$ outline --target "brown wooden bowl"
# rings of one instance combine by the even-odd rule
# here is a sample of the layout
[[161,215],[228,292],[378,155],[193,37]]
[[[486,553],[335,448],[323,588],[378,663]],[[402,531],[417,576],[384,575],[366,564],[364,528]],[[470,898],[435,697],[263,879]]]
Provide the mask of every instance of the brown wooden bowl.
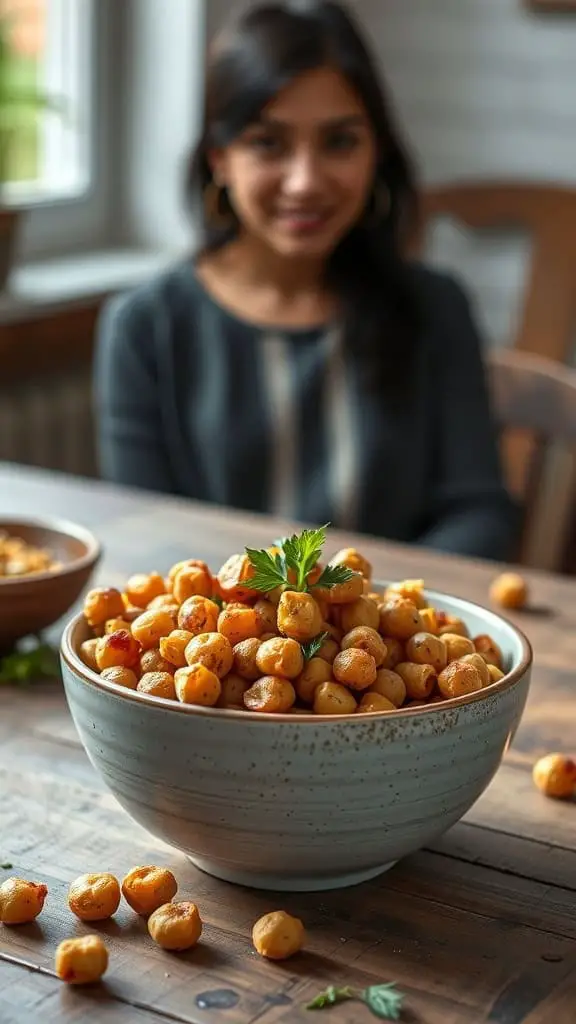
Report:
[[18,577],[0,577],[0,651],[8,651],[23,637],[38,633],[52,625],[72,608],[90,579],[101,556],[101,547],[96,538],[85,528],[70,521],[40,517],[25,519],[0,518],[0,531],[19,537],[31,545],[48,549],[60,566],[55,570]]

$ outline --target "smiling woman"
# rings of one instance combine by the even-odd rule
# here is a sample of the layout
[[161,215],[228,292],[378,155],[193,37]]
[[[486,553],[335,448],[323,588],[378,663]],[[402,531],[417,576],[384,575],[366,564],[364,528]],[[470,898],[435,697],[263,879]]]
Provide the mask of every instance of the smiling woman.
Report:
[[103,474],[118,481],[221,504],[275,513],[314,523],[325,522],[392,538],[480,556],[505,557],[511,537],[513,511],[502,485],[478,338],[465,295],[453,280],[409,261],[406,253],[416,222],[417,196],[411,164],[394,123],[374,63],[351,16],[337,3],[272,2],[246,10],[215,42],[208,58],[204,125],[188,174],[189,202],[200,223],[200,251],[149,284],[107,306],[101,325],[96,381]]

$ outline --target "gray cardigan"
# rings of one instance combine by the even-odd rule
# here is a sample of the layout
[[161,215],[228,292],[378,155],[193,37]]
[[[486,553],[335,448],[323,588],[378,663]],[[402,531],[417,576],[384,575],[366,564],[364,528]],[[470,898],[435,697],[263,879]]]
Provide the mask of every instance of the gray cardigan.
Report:
[[516,513],[502,483],[478,336],[465,295],[452,278],[417,266],[412,271],[425,313],[410,392],[399,408],[391,408],[385,396],[362,386],[352,353],[343,351],[339,329],[298,330],[256,327],[219,306],[200,284],[191,263],[183,263],[106,306],[99,325],[95,377],[100,457],[103,477],[116,482],[238,508],[273,513],[310,523],[322,523],[462,554],[496,559],[509,557]]

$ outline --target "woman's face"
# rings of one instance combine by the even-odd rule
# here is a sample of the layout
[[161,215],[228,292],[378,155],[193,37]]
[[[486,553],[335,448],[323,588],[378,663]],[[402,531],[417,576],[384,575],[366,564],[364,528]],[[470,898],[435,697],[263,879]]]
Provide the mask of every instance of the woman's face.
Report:
[[258,239],[277,254],[289,258],[326,258],[362,215],[369,200],[376,168],[376,146],[374,133],[363,105],[343,76],[327,68],[303,74],[278,94],[264,109],[258,122],[251,125],[228,147],[212,155],[212,164],[218,181],[228,189],[229,197],[246,235]]

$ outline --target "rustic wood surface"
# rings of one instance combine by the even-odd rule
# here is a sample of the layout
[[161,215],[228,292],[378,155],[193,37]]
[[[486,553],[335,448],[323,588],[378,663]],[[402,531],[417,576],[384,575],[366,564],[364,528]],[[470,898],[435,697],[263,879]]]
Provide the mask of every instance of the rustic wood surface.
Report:
[[[494,782],[468,815],[433,847],[407,859],[377,881],[342,892],[282,896],[232,887],[195,871],[186,859],[132,823],[100,781],[78,741],[59,683],[47,683],[24,689],[5,687],[0,691],[0,862],[13,864],[0,877],[16,874],[48,883],[50,898],[35,925],[0,929],[0,1024],[47,1022],[234,1024],[295,1024],[316,1019],[303,1005],[328,984],[360,986],[394,979],[407,996],[402,1020],[416,1024],[574,1024],[576,1017],[576,804],[547,800],[532,787],[531,767],[538,754],[575,747],[576,585],[569,579],[531,572],[531,608],[512,617],[534,643],[535,667],[530,700],[517,738]],[[285,523],[8,467],[0,467],[0,514],[62,514],[94,529],[106,547],[98,578],[114,583],[136,570],[168,567],[176,559],[195,554],[217,567],[226,555],[246,544],[263,545],[287,527]],[[153,945],[141,920],[123,906],[112,921],[89,929],[104,935],[112,955],[104,984],[77,991],[59,983],[54,974],[54,951],[59,940],[89,930],[69,914],[64,897],[70,880],[84,871],[109,870],[120,876],[136,863],[169,864],[180,880],[180,894],[198,902],[206,925],[201,946],[189,953],[170,956]],[[330,548],[354,541],[368,555],[379,577],[424,576],[428,585],[486,603],[488,586],[498,567],[333,533]],[[264,962],[252,951],[251,923],[262,913],[282,906],[305,920],[309,937],[306,951],[283,966]],[[350,1002],[324,1012],[333,1024],[365,1024],[374,1019],[362,1005]],[[235,994],[236,1005],[226,1010],[202,1008],[210,994],[223,989]]]

